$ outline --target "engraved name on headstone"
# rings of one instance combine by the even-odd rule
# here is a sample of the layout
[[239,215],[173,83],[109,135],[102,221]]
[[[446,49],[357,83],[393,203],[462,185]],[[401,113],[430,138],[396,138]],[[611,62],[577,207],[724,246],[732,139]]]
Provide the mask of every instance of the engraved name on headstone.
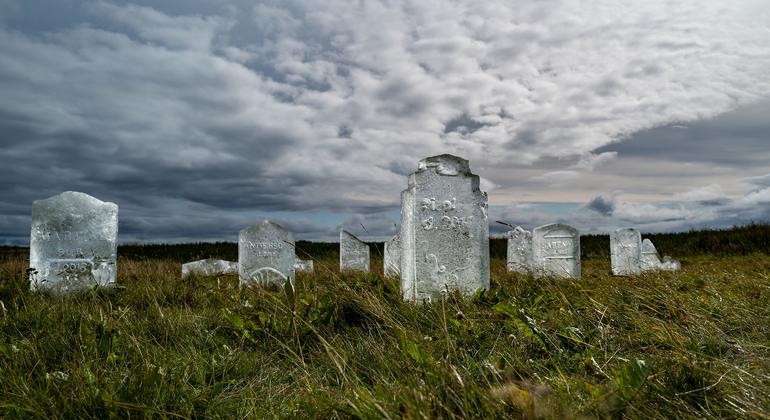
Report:
[[295,262],[294,266],[295,272],[312,273],[314,272],[314,260],[304,260],[298,258]]
[[534,273],[536,277],[548,276],[579,279],[581,275],[580,248],[580,235],[576,229],[570,226],[562,224],[550,224],[534,228],[533,233],[533,263]]
[[640,232],[634,228],[620,228],[610,233],[611,261],[611,267],[613,275],[618,276],[624,276],[637,275],[641,273],[642,244]]
[[384,258],[383,267],[385,276],[391,276],[396,277],[400,275],[400,266],[401,246],[400,235],[397,234],[388,241],[384,243]]
[[32,220],[30,246],[30,290],[50,289],[59,292],[65,292],[97,286],[110,287],[116,284],[116,268],[118,217],[118,207],[115,203],[104,202],[84,193],[68,191],[47,199],[34,201],[32,207]]
[[344,229],[340,231],[340,271],[347,271],[345,270],[369,272],[370,268],[370,250],[368,245]]
[[408,188],[402,192],[401,223],[401,291],[404,299],[408,301],[430,300],[448,291],[456,290],[465,295],[471,295],[478,289],[488,290],[490,283],[489,252],[489,229],[487,215],[487,194],[479,189],[479,177],[471,173],[468,161],[456,156],[446,154],[425,158],[419,162],[417,171],[409,176]]
[[194,273],[203,276],[210,276],[228,274],[238,274],[238,263],[217,259],[203,259],[182,264],[182,278]]
[[532,265],[532,233],[518,226],[507,233],[507,271],[525,274],[530,273]]
[[267,220],[262,223],[245,228],[240,231],[238,248],[240,281],[242,285],[255,282],[262,284],[276,284],[282,287],[288,280],[293,286],[295,278],[294,264],[296,260],[293,234],[283,227],[271,221]]

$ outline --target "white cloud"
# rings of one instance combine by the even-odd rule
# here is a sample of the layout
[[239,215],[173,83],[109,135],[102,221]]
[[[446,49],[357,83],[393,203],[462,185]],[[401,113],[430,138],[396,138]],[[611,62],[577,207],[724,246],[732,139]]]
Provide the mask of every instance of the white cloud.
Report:
[[[60,189],[94,188],[133,200],[175,196],[182,201],[230,209],[315,209],[373,214],[397,205],[406,180],[391,168],[414,168],[421,157],[450,152],[468,158],[488,189],[519,180],[484,172],[484,168],[536,162],[545,158],[581,159],[575,166],[523,178],[550,185],[566,185],[601,165],[613,165],[614,152],[595,154],[593,150],[637,131],[669,123],[683,123],[718,114],[770,94],[770,28],[764,2],[748,0],[732,2],[662,1],[636,2],[552,0],[541,2],[493,0],[357,2],[338,0],[275,0],[256,5],[222,1],[221,13],[173,13],[150,7],[101,1],[87,3],[77,23],[40,34],[0,27],[0,126],[4,133],[0,156],[19,180],[12,195],[22,203]],[[666,219],[689,217],[684,210],[647,209]],[[615,210],[638,220],[643,211],[621,205]],[[42,159],[52,171],[34,171]],[[453,120],[464,123],[448,131]]]
[[690,202],[713,203],[719,203],[729,199],[723,191],[721,186],[717,184],[713,184],[706,186],[697,188],[681,193],[673,195],[672,200]]

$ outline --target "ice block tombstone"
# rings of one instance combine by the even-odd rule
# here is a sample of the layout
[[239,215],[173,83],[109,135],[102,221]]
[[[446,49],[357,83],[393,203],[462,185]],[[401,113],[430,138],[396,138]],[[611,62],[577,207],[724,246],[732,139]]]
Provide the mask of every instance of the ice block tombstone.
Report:
[[448,291],[456,290],[465,295],[472,295],[478,289],[488,289],[490,285],[489,250],[489,229],[487,215],[487,194],[479,189],[479,177],[471,173],[468,161],[456,156],[446,154],[425,158],[419,162],[417,171],[409,176],[408,187],[402,194],[401,221],[401,291],[404,299],[408,301],[430,300]]
[[294,265],[295,272],[312,273],[314,272],[314,260],[305,260],[297,258]]
[[611,261],[611,267],[613,275],[618,276],[627,276],[640,274],[642,270],[641,264],[642,260],[642,242],[640,232],[634,228],[620,228],[610,233]]
[[340,230],[340,271],[358,271],[369,272],[370,268],[370,252],[368,244],[362,241],[355,236],[345,230]]
[[650,239],[644,239],[642,243],[641,252],[641,271],[644,272],[660,270],[673,271],[677,271],[681,268],[681,264],[677,261],[668,256],[664,257],[663,261],[661,261],[660,257],[654,245]]
[[84,193],[68,191],[47,199],[34,201],[32,207],[32,220],[30,244],[30,290],[50,289],[59,292],[70,292],[95,286],[110,287],[116,284],[116,266],[118,219],[118,207],[115,203],[104,202]]
[[580,251],[580,237],[578,231],[573,227],[562,224],[551,224],[534,228],[533,233],[533,263],[534,273],[536,277],[550,276],[564,278],[580,279],[581,274]]
[[507,246],[507,271],[525,274],[531,272],[532,262],[532,233],[518,226],[508,233]]
[[239,234],[238,255],[239,259],[238,265],[241,286],[252,283],[284,285],[288,280],[293,286],[295,278],[295,242],[292,233],[283,227],[271,221],[267,220],[259,224],[242,229]]
[[202,276],[209,276],[229,274],[233,274],[238,273],[238,263],[217,259],[203,259],[182,264],[182,276],[183,278],[195,273]]
[[400,274],[400,267],[401,245],[400,235],[397,234],[388,241],[384,243],[384,260],[383,264],[384,274],[386,276],[398,277]]

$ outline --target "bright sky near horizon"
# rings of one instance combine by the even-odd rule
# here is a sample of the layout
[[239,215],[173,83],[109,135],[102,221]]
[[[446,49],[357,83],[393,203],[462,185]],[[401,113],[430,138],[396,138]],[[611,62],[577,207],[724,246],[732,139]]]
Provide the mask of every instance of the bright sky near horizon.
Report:
[[770,221],[770,11],[766,0],[704,1],[451,0],[342,1],[338,0],[57,0],[0,0],[0,227],[0,244],[28,244],[31,202],[73,189],[120,205],[120,242],[234,241],[240,229],[269,217],[293,231],[298,239],[335,240],[342,225],[364,239],[382,239],[396,232],[401,191],[421,158],[448,152],[468,159],[489,197],[493,233],[506,229],[494,220],[531,227],[552,222],[570,223],[587,234],[630,225],[645,231],[672,231]]

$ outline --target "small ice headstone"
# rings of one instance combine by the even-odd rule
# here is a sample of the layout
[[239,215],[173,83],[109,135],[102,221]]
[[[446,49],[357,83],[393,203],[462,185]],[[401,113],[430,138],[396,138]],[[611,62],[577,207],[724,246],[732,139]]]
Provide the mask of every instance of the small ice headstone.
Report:
[[239,234],[239,244],[238,248],[240,281],[242,285],[253,282],[264,284],[276,284],[283,287],[288,280],[293,286],[295,278],[294,264],[296,260],[293,235],[283,227],[271,221],[266,220],[260,224],[254,225],[241,230]]
[[314,272],[314,264],[313,260],[307,260],[297,259],[294,264],[295,272],[312,273]]
[[641,273],[642,246],[641,235],[637,229],[633,228],[620,228],[610,233],[611,261],[611,267],[613,275],[618,276],[624,276],[637,275]]
[[429,300],[446,292],[456,290],[467,296],[479,289],[488,290],[490,285],[489,246],[489,228],[487,216],[487,194],[479,189],[479,177],[471,173],[468,161],[456,156],[446,154],[425,158],[419,162],[417,171],[409,176],[408,188],[402,192],[401,223],[401,290],[403,298],[408,301],[418,301]]
[[50,289],[59,292],[67,292],[97,286],[113,287],[116,282],[116,268],[118,217],[118,206],[113,203],[101,201],[84,193],[68,191],[47,199],[34,201],[32,207],[32,220],[30,246],[30,290]]
[[340,271],[347,271],[345,270],[369,272],[370,268],[370,252],[368,244],[362,241],[355,236],[345,230],[340,230]]
[[397,234],[388,241],[384,243],[384,258],[383,267],[385,276],[389,276],[398,277],[400,274],[400,267],[401,245],[400,236]]
[[183,278],[193,273],[203,276],[210,276],[228,274],[238,274],[238,263],[217,259],[204,259],[186,263],[182,265],[182,276]]
[[641,271],[654,271],[659,269],[662,265],[659,255],[654,245],[650,239],[644,239],[642,243],[641,254]]
[[537,277],[548,276],[566,278],[579,279],[581,275],[580,248],[580,237],[578,231],[573,227],[562,224],[551,224],[534,228],[533,233],[533,263],[534,273]]
[[527,274],[531,271],[532,263],[532,233],[518,226],[508,233],[507,246],[507,270],[510,272],[515,272],[523,274]]
[[677,271],[681,269],[681,265],[679,261],[675,260],[674,260],[669,256],[664,256],[663,261],[661,265],[661,269],[663,270],[670,271]]
[[654,245],[650,239],[644,239],[642,243],[641,260],[641,267],[642,271],[654,271],[659,270],[674,271],[678,271],[681,267],[680,263],[668,256],[665,256],[662,262]]

